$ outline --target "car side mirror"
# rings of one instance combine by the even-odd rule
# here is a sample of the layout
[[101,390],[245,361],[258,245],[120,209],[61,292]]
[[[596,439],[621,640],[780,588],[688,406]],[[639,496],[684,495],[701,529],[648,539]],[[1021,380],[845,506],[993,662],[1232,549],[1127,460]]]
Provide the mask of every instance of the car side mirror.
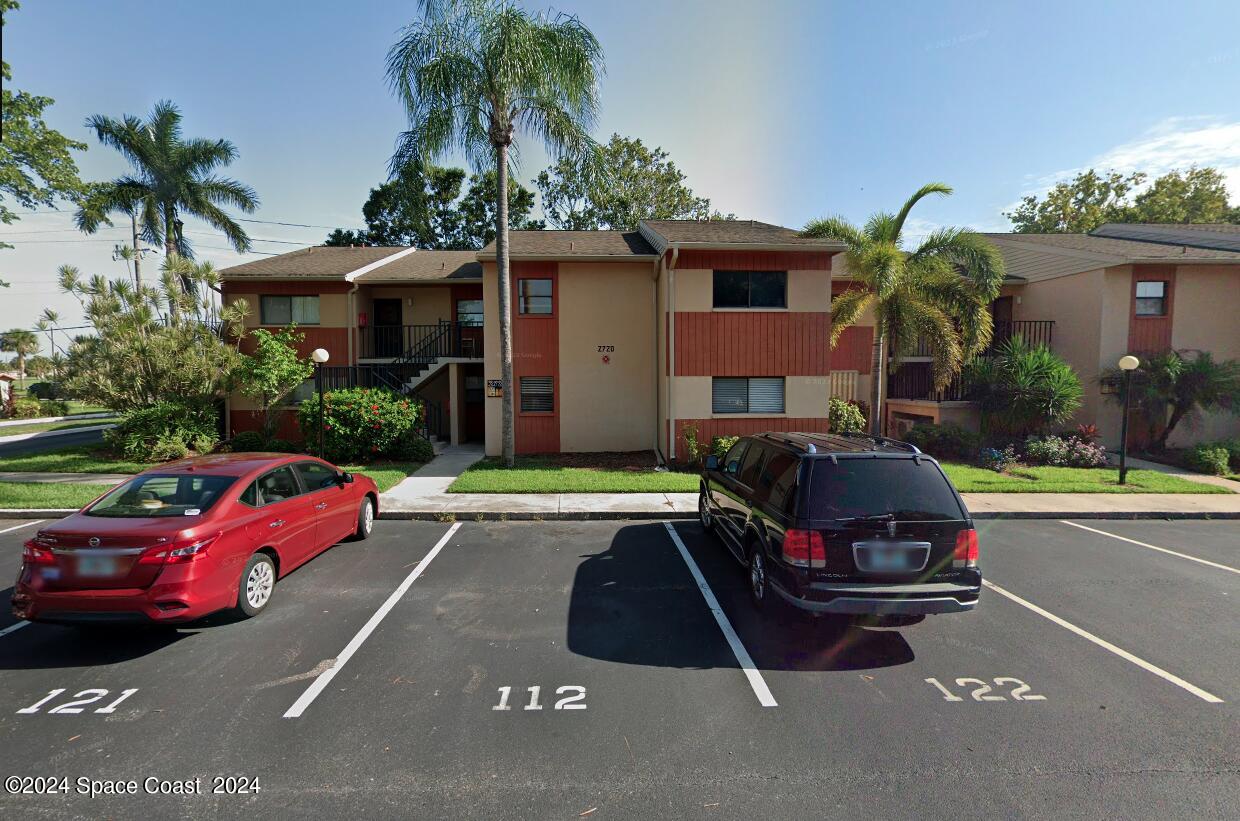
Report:
[[726,465],[725,472],[730,475],[734,475],[738,472],[739,466],[739,460],[732,460]]
[[340,473],[338,479],[341,484],[350,484],[354,482],[354,477],[352,473],[345,471]]
[[704,466],[707,471],[717,471],[719,468],[719,458],[712,454],[705,458]]

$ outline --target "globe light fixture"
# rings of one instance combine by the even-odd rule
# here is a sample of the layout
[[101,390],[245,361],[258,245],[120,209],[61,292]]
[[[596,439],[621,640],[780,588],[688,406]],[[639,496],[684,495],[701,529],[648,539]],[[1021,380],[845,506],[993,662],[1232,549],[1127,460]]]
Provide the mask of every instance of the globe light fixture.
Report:
[[1123,413],[1121,425],[1120,459],[1118,484],[1122,485],[1126,484],[1126,467],[1127,437],[1132,377],[1133,373],[1140,365],[1140,359],[1130,354],[1120,358],[1117,364],[1124,376],[1123,387]]

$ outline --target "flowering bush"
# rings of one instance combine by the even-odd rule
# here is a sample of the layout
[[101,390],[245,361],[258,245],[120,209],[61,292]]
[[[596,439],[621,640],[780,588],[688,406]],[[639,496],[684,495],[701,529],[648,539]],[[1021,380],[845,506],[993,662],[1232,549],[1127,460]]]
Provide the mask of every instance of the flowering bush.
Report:
[[978,466],[997,472],[1005,472],[1015,465],[1017,461],[1016,449],[1010,445],[1001,450],[996,448],[983,448],[978,455]]
[[[352,388],[330,391],[324,395],[324,414],[323,418],[325,459],[339,463],[408,458],[419,446],[415,440],[420,439],[417,429],[422,417],[423,409],[421,403],[385,389]],[[319,435],[319,398],[315,396],[301,403],[298,413],[300,427],[307,442],[316,443]]]
[[829,430],[834,433],[852,433],[866,431],[866,419],[858,405],[838,398],[831,397],[828,404],[828,412]]
[[1047,436],[1043,437],[1031,437],[1025,441],[1024,456],[1026,462],[1032,465],[1040,465],[1089,468],[1106,466],[1107,462],[1106,450],[1101,446],[1077,436]]

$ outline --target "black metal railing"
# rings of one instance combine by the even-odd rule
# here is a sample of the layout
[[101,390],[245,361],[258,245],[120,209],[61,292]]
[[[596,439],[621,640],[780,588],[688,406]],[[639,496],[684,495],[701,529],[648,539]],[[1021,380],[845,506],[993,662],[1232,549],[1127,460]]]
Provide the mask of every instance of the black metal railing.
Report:
[[[1030,347],[1040,344],[1052,347],[1055,320],[1021,320],[1019,321],[995,321],[993,325],[992,340],[989,346],[982,352],[983,356],[991,354],[995,348],[1013,337],[1022,337]],[[919,338],[910,357],[921,358],[931,357],[933,353],[929,342],[924,338]]]
[[445,421],[442,407],[438,402],[415,394],[414,397],[423,404],[424,413],[419,432],[425,438],[429,440],[433,435],[444,439],[449,433],[444,427]]
[[468,358],[482,358],[483,327],[476,325],[445,321],[430,325],[380,325],[359,329],[359,359],[394,359],[429,362],[441,357]]
[[905,362],[889,375],[887,399],[912,399],[936,401],[957,401],[965,398],[965,391],[960,376],[955,377],[944,390],[935,390],[931,362]]

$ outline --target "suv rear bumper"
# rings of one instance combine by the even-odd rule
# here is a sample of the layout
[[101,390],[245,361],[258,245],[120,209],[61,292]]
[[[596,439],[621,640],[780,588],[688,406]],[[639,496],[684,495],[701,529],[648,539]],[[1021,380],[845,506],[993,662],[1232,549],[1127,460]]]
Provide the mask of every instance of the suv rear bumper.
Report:
[[840,614],[887,614],[914,615],[968,612],[976,607],[980,594],[980,586],[939,583],[903,585],[851,583],[816,583],[809,586],[810,597],[798,598],[773,582],[770,586],[790,605],[810,612]]

